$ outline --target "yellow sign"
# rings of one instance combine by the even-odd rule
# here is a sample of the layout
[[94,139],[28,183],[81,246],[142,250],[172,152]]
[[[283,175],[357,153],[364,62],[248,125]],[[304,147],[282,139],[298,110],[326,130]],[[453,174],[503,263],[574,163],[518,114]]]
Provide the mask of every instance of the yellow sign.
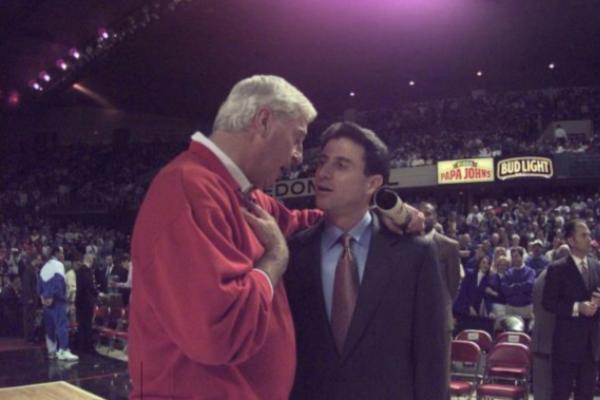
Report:
[[496,173],[499,180],[505,180],[519,178],[533,177],[549,179],[553,177],[553,163],[551,159],[543,157],[516,157],[502,160],[497,163]]
[[455,184],[466,183],[489,182],[494,182],[494,167],[493,158],[478,158],[474,159],[467,159],[447,161],[442,161],[438,162],[438,184]]

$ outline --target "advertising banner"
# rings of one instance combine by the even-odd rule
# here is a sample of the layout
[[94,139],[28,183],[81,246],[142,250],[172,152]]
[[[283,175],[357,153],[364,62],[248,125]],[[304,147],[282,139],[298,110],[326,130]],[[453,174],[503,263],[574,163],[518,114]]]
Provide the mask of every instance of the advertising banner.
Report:
[[524,178],[540,178],[551,179],[554,175],[554,167],[552,159],[545,157],[524,156],[498,160],[496,167],[496,175],[498,179],[503,181],[506,180]]
[[493,158],[475,158],[471,159],[467,159],[444,161],[438,162],[438,184],[442,185],[447,184],[461,184],[470,183],[493,182],[495,178],[494,171],[494,165]]

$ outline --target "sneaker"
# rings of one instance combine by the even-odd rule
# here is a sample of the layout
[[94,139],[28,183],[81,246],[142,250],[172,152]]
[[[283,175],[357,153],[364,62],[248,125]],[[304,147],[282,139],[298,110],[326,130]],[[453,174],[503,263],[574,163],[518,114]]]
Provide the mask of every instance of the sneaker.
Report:
[[56,353],[56,357],[60,360],[67,361],[75,361],[79,359],[79,358],[76,354],[71,353],[69,349],[65,349],[67,350],[60,350]]

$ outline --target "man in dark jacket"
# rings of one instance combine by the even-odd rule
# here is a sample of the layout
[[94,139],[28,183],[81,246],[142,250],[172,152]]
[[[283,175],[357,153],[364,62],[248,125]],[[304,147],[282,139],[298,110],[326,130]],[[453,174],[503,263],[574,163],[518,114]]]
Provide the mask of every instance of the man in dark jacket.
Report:
[[39,269],[43,262],[41,254],[34,254],[32,259],[26,261],[22,277],[22,295],[23,315],[24,337],[27,341],[32,342],[34,341],[34,328],[35,314],[39,304],[39,298],[37,294],[37,285]]
[[79,325],[78,336],[78,342],[80,346],[80,351],[91,353],[95,352],[94,346],[92,340],[92,323],[94,308],[96,301],[97,291],[95,287],[93,274],[91,269],[94,256],[90,254],[86,254],[83,259],[83,263],[77,271],[76,280],[77,278],[77,288],[76,301],[77,318]]

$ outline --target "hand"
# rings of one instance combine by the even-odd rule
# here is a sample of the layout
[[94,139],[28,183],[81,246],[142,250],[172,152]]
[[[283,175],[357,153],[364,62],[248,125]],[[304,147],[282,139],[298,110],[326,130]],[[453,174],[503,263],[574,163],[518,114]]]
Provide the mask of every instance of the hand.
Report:
[[406,203],[404,203],[404,208],[405,206],[408,213],[408,219],[407,224],[399,225],[394,222],[391,218],[380,212],[378,214],[382,222],[390,231],[395,233],[399,235],[410,234],[416,234],[420,233],[424,231],[424,215],[420,211]]
[[492,319],[496,319],[496,315],[492,312],[491,311],[488,315],[488,318]]
[[490,287],[486,287],[485,292],[486,293],[495,297],[499,296],[498,295],[498,293],[491,288]]
[[289,258],[289,250],[284,236],[275,220],[272,216],[259,206],[254,204],[250,206],[251,210],[241,209],[242,213],[246,220],[265,249],[263,256],[255,263],[255,267],[264,271],[271,278],[271,282],[274,287],[285,271]]
[[46,298],[42,297],[41,299],[43,307],[50,307],[53,303],[53,299],[51,298]]
[[592,294],[592,297],[591,302],[597,306],[600,306],[600,293],[597,288]]
[[585,316],[592,317],[597,312],[598,306],[598,305],[590,301],[585,301],[587,302],[581,302],[579,303],[579,307],[578,309],[579,313]]
[[423,213],[417,209],[405,202],[405,208],[406,206],[409,213],[409,223],[407,229],[406,228],[407,233],[412,233],[417,234],[425,231],[425,218]]

